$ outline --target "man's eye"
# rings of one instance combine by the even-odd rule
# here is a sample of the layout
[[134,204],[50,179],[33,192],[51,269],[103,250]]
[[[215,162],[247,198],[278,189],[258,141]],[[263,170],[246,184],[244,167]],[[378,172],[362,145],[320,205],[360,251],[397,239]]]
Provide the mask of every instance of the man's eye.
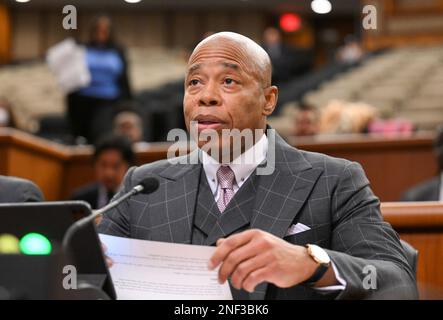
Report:
[[195,79],[193,79],[189,81],[189,84],[192,86],[194,86],[198,84],[199,82],[199,80]]
[[230,78],[226,78],[225,80],[225,84],[230,85],[235,83],[235,80],[234,80]]

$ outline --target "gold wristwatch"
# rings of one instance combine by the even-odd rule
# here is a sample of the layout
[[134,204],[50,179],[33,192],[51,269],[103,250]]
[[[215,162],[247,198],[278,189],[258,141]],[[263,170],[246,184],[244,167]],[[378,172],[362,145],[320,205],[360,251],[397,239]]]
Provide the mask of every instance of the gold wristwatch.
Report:
[[300,284],[307,286],[314,286],[317,281],[321,279],[326,272],[330,266],[331,262],[329,256],[325,250],[318,246],[313,244],[307,244],[306,247],[308,253],[313,260],[318,263],[318,267],[312,276]]

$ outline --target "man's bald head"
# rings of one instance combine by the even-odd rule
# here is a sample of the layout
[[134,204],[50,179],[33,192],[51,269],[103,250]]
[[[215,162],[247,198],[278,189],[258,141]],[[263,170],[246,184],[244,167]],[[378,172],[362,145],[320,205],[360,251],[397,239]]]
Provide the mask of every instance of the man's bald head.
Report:
[[270,58],[266,51],[259,45],[249,38],[237,33],[231,32],[219,32],[207,37],[198,44],[191,55],[188,64],[190,66],[209,50],[215,51],[220,50],[220,52],[228,50],[232,55],[233,60],[239,60],[239,62],[247,70],[261,83],[263,88],[269,87],[271,83],[272,70]]

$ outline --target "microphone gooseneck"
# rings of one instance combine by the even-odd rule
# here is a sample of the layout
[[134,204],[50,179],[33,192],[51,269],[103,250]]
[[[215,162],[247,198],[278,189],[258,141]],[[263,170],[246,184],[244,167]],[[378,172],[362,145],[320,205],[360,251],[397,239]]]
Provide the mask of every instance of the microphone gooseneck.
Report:
[[96,219],[97,217],[114,208],[129,198],[135,195],[140,193],[144,194],[148,194],[152,193],[157,190],[159,186],[159,181],[155,178],[149,177],[144,179],[140,182],[128,192],[119,198],[111,202],[103,208],[96,210],[94,210],[92,214],[81,219],[72,224],[67,230],[63,238],[62,245],[62,250],[66,252],[69,250],[69,245],[74,234]]

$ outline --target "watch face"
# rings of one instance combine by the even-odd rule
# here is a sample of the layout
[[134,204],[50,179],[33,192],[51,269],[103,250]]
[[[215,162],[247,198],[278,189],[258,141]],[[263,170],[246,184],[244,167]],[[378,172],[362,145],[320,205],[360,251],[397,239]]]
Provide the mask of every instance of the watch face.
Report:
[[309,245],[310,248],[312,256],[316,259],[318,263],[324,264],[328,264],[330,263],[330,259],[326,251],[318,246],[316,245]]

